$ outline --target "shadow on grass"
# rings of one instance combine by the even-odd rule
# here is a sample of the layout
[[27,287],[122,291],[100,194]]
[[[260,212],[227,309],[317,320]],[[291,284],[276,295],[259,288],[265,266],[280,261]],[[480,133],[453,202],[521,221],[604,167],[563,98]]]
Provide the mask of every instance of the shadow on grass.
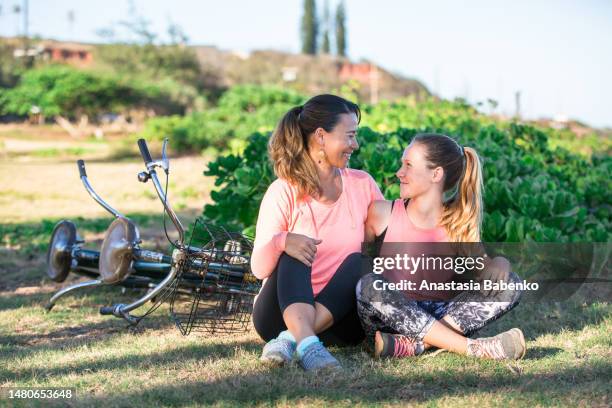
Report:
[[529,347],[524,358],[526,360],[539,360],[544,358],[553,357],[563,352],[563,349],[556,347]]
[[21,346],[27,346],[27,349],[22,348],[18,351],[21,356],[44,350],[62,349],[85,344],[92,345],[100,341],[106,340],[114,336],[129,333],[140,333],[152,330],[163,329],[175,326],[168,316],[164,315],[156,315],[147,317],[146,323],[136,327],[129,326],[125,321],[112,317],[100,322],[65,326],[58,329],[45,333],[30,333],[0,334],[0,344],[13,348]]
[[78,307],[69,304],[78,298],[83,303],[79,303],[78,308],[88,307],[95,308],[92,312],[97,314],[99,306],[104,306],[121,301],[130,303],[143,295],[145,291],[141,289],[126,289],[126,293],[122,293],[122,287],[118,285],[108,285],[97,287],[88,287],[78,289],[60,298],[56,303],[54,308],[49,312],[45,311],[45,307],[53,295],[63,288],[78,282],[92,279],[84,276],[76,279],[78,275],[73,275],[59,287],[53,287],[53,289],[46,287],[44,291],[37,292],[35,286],[31,288],[35,293],[28,293],[13,291],[0,292],[0,312],[4,312],[27,307],[39,308],[42,314],[57,315],[60,310],[64,307],[74,309]]
[[332,373],[306,374],[297,369],[275,369],[255,374],[229,376],[209,381],[195,381],[136,390],[117,395],[82,397],[80,402],[87,406],[122,406],[139,405],[190,406],[203,404],[238,405],[280,404],[285,405],[307,405],[315,403],[320,407],[334,402],[344,405],[380,403],[394,403],[405,404],[425,402],[447,397],[474,397],[479,395],[489,398],[499,396],[503,401],[516,403],[520,401],[546,405],[555,402],[577,403],[586,399],[596,403],[598,397],[603,403],[609,385],[605,379],[612,371],[611,363],[600,362],[593,364],[561,369],[556,371],[531,375],[513,375],[505,370],[483,373],[455,369],[431,371],[425,369],[393,375],[370,369],[366,366],[346,366],[342,372]]
[[[178,364],[183,364],[187,361],[192,360],[196,362],[206,358],[223,359],[233,357],[237,348],[251,352],[255,352],[261,350],[261,345],[244,339],[243,341],[231,341],[218,344],[211,343],[179,345],[171,350],[149,353],[124,355],[120,356],[98,357],[93,361],[86,358],[57,367],[41,368],[21,368],[14,371],[4,370],[3,376],[8,380],[21,382],[43,377],[59,377],[71,373],[87,372],[89,373],[108,370],[143,369],[149,370],[153,367],[162,370],[166,366],[174,366]],[[41,347],[38,351],[60,350],[62,346],[54,345]],[[94,342],[88,343],[89,346],[99,342],[108,340],[111,336],[107,336]]]
[[[109,316],[98,322],[86,321],[88,313],[83,313],[84,308],[91,311],[91,316],[98,320],[98,306],[109,303],[122,302],[134,299],[120,295],[118,291],[113,296],[109,296],[114,288],[102,290],[93,297],[89,295],[84,303],[65,305],[60,304],[50,312],[46,312],[43,307],[53,294],[39,294],[25,295],[17,294],[0,297],[0,312],[25,307],[24,311],[26,321],[36,317],[36,309],[40,314],[40,323],[36,322],[22,324],[18,322],[11,328],[5,327],[0,333],[0,374],[2,370],[2,362],[16,357],[23,359],[40,352],[59,350],[86,345],[90,347],[118,336],[130,333],[137,334],[153,330],[174,328],[174,323],[169,316],[165,305],[161,306],[156,312],[145,319],[136,327],[130,326],[124,320]],[[20,311],[17,312],[9,317],[20,319]],[[136,314],[143,313],[147,310],[146,306]],[[55,326],[59,328],[49,331],[49,327]],[[33,314],[31,307],[35,308]]]

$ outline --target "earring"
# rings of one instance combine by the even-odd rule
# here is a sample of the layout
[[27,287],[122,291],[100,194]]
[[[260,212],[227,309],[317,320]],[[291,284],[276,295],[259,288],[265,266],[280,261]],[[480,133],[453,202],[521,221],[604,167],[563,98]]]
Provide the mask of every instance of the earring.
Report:
[[325,153],[323,149],[319,150],[318,154],[319,158],[318,163],[321,164],[322,160],[325,156]]

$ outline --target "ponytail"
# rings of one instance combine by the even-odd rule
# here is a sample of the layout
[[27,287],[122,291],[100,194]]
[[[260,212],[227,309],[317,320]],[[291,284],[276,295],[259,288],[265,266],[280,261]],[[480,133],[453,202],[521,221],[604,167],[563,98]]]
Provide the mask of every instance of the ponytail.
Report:
[[321,193],[318,174],[314,163],[308,154],[307,142],[299,125],[299,116],[303,108],[299,106],[291,109],[286,113],[277,126],[269,141],[268,148],[269,153],[276,176],[286,180],[297,187],[300,198],[306,195],[317,195]]
[[460,146],[457,142],[448,136],[441,134],[425,133],[416,135],[413,140],[424,145],[426,149],[426,158],[430,164],[430,168],[442,167],[444,172],[443,190],[445,194],[454,191],[451,198],[444,202],[444,208],[439,225],[445,228],[451,242],[479,242],[481,238],[481,229],[483,208],[482,197],[483,186],[482,167],[477,153],[473,148]]
[[444,210],[440,225],[444,226],[452,242],[479,242],[481,238],[482,216],[483,210],[482,193],[483,189],[482,166],[476,151],[472,148],[466,146],[464,149],[465,165],[463,175],[459,182],[458,189],[456,197],[444,206]]

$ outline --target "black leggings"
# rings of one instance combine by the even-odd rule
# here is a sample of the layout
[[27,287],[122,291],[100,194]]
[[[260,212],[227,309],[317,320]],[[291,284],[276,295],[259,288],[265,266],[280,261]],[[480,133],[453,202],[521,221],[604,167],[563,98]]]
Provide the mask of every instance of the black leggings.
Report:
[[284,252],[280,257],[276,268],[266,281],[254,304],[252,317],[255,329],[263,340],[268,341],[278,336],[280,332],[287,329],[282,315],[286,307],[294,303],[307,303],[312,305],[316,302],[321,304],[329,310],[333,317],[333,325],[317,335],[326,346],[343,346],[360,344],[365,337],[356,309],[356,299],[355,288],[358,281],[368,269],[369,260],[358,253],[353,253],[344,260],[332,278],[320,293],[314,297],[311,281],[311,268]]

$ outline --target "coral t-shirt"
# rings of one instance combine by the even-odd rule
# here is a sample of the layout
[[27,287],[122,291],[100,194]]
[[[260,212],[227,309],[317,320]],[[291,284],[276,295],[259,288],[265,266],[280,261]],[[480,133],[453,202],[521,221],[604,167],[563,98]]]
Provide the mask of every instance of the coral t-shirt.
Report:
[[255,242],[251,258],[251,267],[255,276],[260,279],[266,279],[276,267],[279,257],[285,249],[287,233],[291,232],[322,240],[317,246],[317,252],[312,266],[311,281],[315,297],[325,287],[346,257],[352,253],[361,252],[361,245],[364,239],[364,226],[370,202],[383,199],[382,193],[370,175],[363,171],[351,169],[341,169],[342,191],[338,199],[333,204],[323,204],[308,196],[298,201],[298,189],[285,180],[277,179],[269,187],[262,200],[257,221]]

